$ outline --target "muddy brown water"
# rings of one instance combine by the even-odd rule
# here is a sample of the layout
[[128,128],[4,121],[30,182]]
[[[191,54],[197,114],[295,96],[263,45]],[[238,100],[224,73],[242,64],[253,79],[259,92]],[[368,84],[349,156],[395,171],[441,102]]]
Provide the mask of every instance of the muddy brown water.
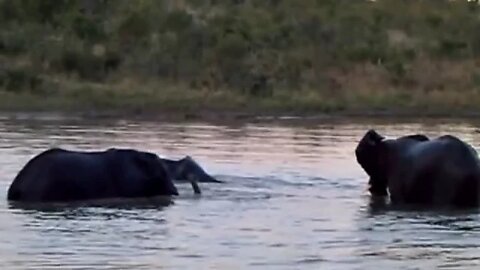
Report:
[[[367,177],[357,164],[353,152],[357,142],[367,129],[373,127],[390,137],[420,132],[432,136],[453,133],[478,148],[480,144],[479,122],[456,120],[385,119],[381,120],[366,119],[262,121],[226,123],[175,123],[151,121],[102,119],[98,120],[57,117],[32,118],[28,117],[0,117],[0,264],[2,269],[478,269],[480,265],[480,211],[400,211],[374,207],[366,190]],[[47,209],[19,207],[6,202],[6,191],[14,176],[31,157],[52,146],[81,150],[96,150],[111,147],[128,147],[155,152],[164,157],[176,158],[189,154],[225,184],[202,184],[203,195],[195,196],[188,184],[177,184],[180,194],[171,205],[130,203],[121,205],[87,205]]]

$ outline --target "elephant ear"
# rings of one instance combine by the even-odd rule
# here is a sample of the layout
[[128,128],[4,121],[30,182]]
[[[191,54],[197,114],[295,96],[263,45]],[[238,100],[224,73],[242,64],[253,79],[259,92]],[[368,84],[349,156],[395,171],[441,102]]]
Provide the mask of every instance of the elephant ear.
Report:
[[159,193],[159,190],[162,194],[169,195],[178,195],[178,192],[175,186],[174,186],[172,178],[166,166],[160,158],[156,154],[145,152],[137,152],[134,158],[136,164],[145,174],[151,184],[151,191]]
[[370,177],[370,192],[375,195],[386,195],[387,183],[386,176],[384,172],[385,168],[384,160],[384,142],[383,142],[385,138],[372,129],[368,131],[360,141],[355,151],[357,161],[360,165]]
[[379,134],[373,129],[368,131],[360,141],[355,151],[357,161],[367,173],[371,176],[377,165],[377,158],[379,147],[384,138],[384,137]]
[[155,154],[146,152],[138,152],[135,156],[135,160],[138,167],[144,172],[145,172],[148,177],[153,178],[167,179],[171,178],[166,167]]
[[385,139],[385,137],[377,133],[375,130],[371,129],[365,134],[364,138],[368,143],[372,145],[376,145]]

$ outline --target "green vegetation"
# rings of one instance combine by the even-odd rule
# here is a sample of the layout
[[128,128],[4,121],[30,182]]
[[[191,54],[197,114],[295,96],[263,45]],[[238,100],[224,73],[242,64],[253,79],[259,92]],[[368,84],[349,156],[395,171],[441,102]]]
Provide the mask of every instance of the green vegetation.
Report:
[[395,0],[165,0],[0,0],[0,109],[71,110],[108,110],[191,111],[202,110],[272,112],[374,111],[379,110],[434,112],[480,111],[480,6],[478,1],[424,0],[399,1]]

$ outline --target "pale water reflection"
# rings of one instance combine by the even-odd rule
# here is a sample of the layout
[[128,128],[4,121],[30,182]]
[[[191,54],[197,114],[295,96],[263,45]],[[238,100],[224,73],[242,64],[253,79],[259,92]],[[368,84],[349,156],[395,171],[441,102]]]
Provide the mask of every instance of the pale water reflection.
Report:
[[[478,147],[480,143],[480,135],[477,130],[478,123],[455,120],[405,121],[395,120],[335,120],[241,123],[176,123],[128,120],[42,119],[16,119],[0,118],[0,240],[0,264],[3,269],[439,269],[478,269],[480,265],[480,220],[478,211],[456,212],[399,211],[373,207],[366,191],[366,176],[356,163],[353,152],[357,142],[367,129],[373,127],[390,136],[422,132],[432,137],[447,133],[454,134]],[[117,204],[43,207],[26,207],[8,204],[5,199],[6,190],[16,173],[35,154],[53,146],[74,149],[101,149],[111,147],[131,147],[154,152],[174,159],[189,154],[225,184],[203,184],[203,196],[195,196],[188,184],[178,184],[181,195],[170,206],[160,202],[122,203]]]

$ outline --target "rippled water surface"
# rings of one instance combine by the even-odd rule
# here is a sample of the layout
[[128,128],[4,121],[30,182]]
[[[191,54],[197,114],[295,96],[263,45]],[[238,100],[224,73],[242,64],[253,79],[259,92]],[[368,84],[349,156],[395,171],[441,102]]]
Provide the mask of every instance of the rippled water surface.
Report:
[[[366,190],[367,177],[355,161],[353,152],[357,142],[367,129],[373,127],[390,137],[420,132],[433,136],[449,133],[456,135],[478,147],[480,143],[479,123],[454,120],[417,121],[413,120],[330,120],[239,123],[175,123],[129,120],[47,119],[0,118],[0,269],[290,269],[480,269],[480,212],[432,212],[385,210],[374,208]],[[137,204],[84,206],[53,209],[25,209],[9,205],[6,200],[6,191],[14,176],[31,157],[52,146],[83,150],[116,147],[129,147],[153,151],[164,157],[177,158],[189,154],[225,184],[202,184],[203,196],[194,196],[189,184],[177,184],[181,194],[171,206]]]

